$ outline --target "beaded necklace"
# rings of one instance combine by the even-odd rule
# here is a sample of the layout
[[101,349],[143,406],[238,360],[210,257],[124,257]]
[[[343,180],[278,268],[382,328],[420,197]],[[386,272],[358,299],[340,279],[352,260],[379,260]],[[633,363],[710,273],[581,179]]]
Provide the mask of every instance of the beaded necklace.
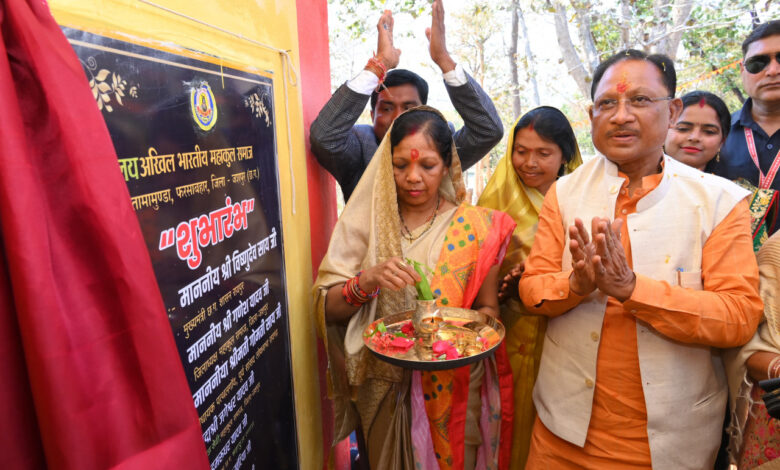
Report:
[[401,235],[411,243],[418,239],[429,230],[430,230],[437,216],[440,203],[441,196],[437,194],[437,203],[434,211],[431,217],[428,218],[429,222],[427,227],[416,236],[412,236],[412,232],[406,225],[401,211],[399,206],[399,215],[403,228]]

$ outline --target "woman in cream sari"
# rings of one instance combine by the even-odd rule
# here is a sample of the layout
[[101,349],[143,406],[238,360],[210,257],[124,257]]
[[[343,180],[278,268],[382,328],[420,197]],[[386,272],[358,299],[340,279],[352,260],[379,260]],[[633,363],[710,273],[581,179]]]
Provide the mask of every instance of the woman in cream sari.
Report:
[[418,107],[399,116],[383,140],[338,221],[314,286],[314,303],[317,325],[328,350],[329,395],[334,403],[336,441],[360,425],[365,436],[371,469],[478,469],[508,468],[508,447],[502,449],[498,442],[508,441],[511,430],[511,375],[502,350],[494,357],[472,366],[446,371],[424,372],[405,370],[378,360],[363,345],[363,330],[375,319],[414,308],[416,296],[413,285],[420,278],[403,259],[410,258],[434,268],[431,284],[439,305],[473,308],[495,317],[498,313],[497,286],[498,267],[515,223],[505,214],[463,204],[465,193],[458,156],[447,123],[434,108]]
[[754,337],[743,348],[727,350],[723,354],[729,381],[731,419],[728,430],[730,437],[728,449],[730,462],[740,470],[759,469],[773,470],[780,469],[780,421],[768,415],[767,408],[762,399],[763,392],[758,385],[758,381],[780,377],[780,232],[775,232],[761,247],[757,254],[760,279],[760,292],[764,305],[764,316]]
[[499,295],[501,302],[501,319],[507,328],[506,345],[514,379],[514,428],[511,459],[511,470],[524,469],[528,453],[535,412],[532,400],[532,391],[538,371],[547,318],[527,313],[519,299],[517,291],[524,261],[530,251],[535,236],[539,213],[546,192],[558,177],[571,172],[582,163],[576,139],[567,118],[556,108],[544,106],[530,111],[519,119],[515,125],[504,156],[479,199],[478,205],[502,211],[510,215],[517,224],[500,271],[502,286]]

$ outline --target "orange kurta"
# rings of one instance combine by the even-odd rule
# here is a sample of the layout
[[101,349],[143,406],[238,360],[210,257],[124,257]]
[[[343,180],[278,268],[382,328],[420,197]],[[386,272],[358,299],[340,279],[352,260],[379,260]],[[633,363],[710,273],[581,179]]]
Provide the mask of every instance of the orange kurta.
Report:
[[[739,346],[750,338],[760,315],[761,303],[757,293],[758,273],[754,264],[739,261],[753,257],[747,201],[741,201],[715,228],[703,247],[702,266],[704,292],[671,286],[638,274],[633,295],[624,304],[609,296],[600,338],[594,333],[594,341],[600,341],[592,413],[585,446],[581,448],[555,436],[536,418],[527,469],[568,468],[627,468],[650,467],[651,461],[647,432],[647,415],[639,368],[637,344],[636,319],[643,320],[663,334],[677,341],[724,347]],[[571,270],[561,272],[563,250],[566,249],[564,228],[554,185],[547,193],[540,215],[539,227],[534,245],[525,265],[525,273],[520,284],[521,298],[531,312],[551,316],[563,314],[578,304],[584,298],[568,290]],[[621,240],[628,262],[632,263],[631,248],[626,221],[628,214],[635,213],[637,201],[658,185],[663,173],[643,177],[642,186],[629,194],[627,177],[617,199],[615,217],[624,219]]]

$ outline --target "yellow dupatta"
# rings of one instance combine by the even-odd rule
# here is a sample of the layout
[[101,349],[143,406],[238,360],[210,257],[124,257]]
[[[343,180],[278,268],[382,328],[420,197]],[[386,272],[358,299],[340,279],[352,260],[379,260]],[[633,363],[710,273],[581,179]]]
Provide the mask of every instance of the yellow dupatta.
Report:
[[[539,215],[544,197],[539,191],[524,184],[513,167],[512,158],[515,134],[514,129],[519,121],[518,117],[512,128],[513,135],[508,139],[505,155],[499,162],[478,201],[477,205],[498,210],[510,215],[517,224],[512,236],[500,274],[503,276],[512,266],[521,262],[528,256],[535,236]],[[572,158],[565,166],[564,174],[570,173],[583,163],[578,146]]]
[[[538,371],[547,321],[545,317],[528,314],[519,299],[508,299],[501,307],[501,318],[506,327],[505,343],[514,381],[514,418],[510,470],[520,470],[524,468],[527,459],[533,423],[536,415],[532,397],[532,391]],[[512,128],[512,134],[507,143],[506,151],[478,201],[477,205],[502,211],[509,215],[518,224],[513,232],[500,273],[501,278],[515,265],[524,261],[529,253],[535,237],[540,212],[544,197],[539,191],[524,184],[515,170],[512,162],[515,134],[518,119]],[[582,162],[579,148],[575,146],[575,153],[569,162],[565,164],[564,174],[572,173]]]

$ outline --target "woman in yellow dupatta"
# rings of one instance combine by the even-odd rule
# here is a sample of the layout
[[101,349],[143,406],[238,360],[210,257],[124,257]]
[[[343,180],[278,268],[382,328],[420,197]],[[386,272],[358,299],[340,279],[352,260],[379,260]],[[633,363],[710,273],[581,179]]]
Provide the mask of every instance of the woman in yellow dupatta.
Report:
[[512,137],[508,139],[507,150],[478,201],[478,205],[502,211],[510,215],[517,224],[500,271],[502,286],[499,296],[501,302],[501,318],[507,329],[506,346],[514,379],[514,427],[510,469],[519,470],[525,467],[535,415],[531,392],[538,372],[547,318],[526,312],[518,297],[517,290],[523,264],[530,251],[536,232],[539,214],[546,191],[558,177],[571,172],[580,165],[582,161],[574,133],[566,117],[556,108],[544,106],[530,111],[519,119],[514,126]]
[[317,325],[328,352],[328,392],[334,404],[336,441],[360,426],[365,436],[368,460],[373,470],[418,468],[456,470],[508,468],[511,425],[511,374],[504,350],[472,367],[433,372],[411,372],[380,361],[364,348],[362,335],[367,325],[378,318],[414,308],[416,295],[413,285],[420,277],[402,260],[410,258],[435,268],[431,284],[439,305],[473,308],[494,316],[498,315],[498,269],[515,223],[506,214],[462,203],[465,193],[458,156],[447,121],[433,108],[421,107],[409,110],[397,118],[380,145],[338,221],[314,286],[314,306]]

